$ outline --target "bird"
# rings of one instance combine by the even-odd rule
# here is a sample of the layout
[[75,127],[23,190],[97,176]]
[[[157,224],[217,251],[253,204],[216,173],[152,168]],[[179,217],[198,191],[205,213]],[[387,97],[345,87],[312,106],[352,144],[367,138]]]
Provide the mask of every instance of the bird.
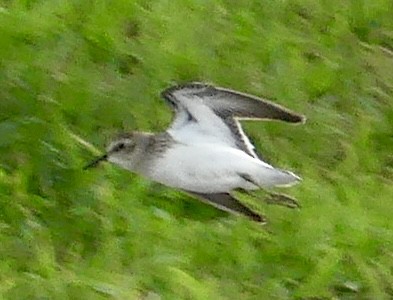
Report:
[[[174,111],[172,123],[165,131],[156,133],[136,131],[120,134],[110,142],[105,153],[87,164],[83,169],[88,169],[96,166],[103,161],[107,161],[127,170],[162,184],[185,192],[219,209],[235,214],[244,216],[259,223],[266,224],[266,217],[243,204],[234,194],[238,191],[250,194],[254,191],[261,189],[265,190],[270,188],[291,186],[301,181],[299,176],[290,171],[274,167],[261,159],[255,152],[255,148],[241,127],[240,120],[274,120],[297,124],[305,123],[305,117],[269,100],[241,92],[201,82],[190,82],[182,84],[174,85],[162,91],[161,95]],[[265,201],[292,207],[299,207],[298,201],[287,195],[269,192],[270,197]]]

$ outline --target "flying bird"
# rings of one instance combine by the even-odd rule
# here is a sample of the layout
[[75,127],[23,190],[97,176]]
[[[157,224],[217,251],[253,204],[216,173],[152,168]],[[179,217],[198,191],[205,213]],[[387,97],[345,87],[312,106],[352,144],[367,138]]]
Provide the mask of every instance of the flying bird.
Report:
[[[100,161],[108,161],[128,170],[160,183],[186,192],[222,210],[242,215],[261,223],[266,222],[266,218],[240,202],[234,195],[234,191],[250,192],[255,190],[294,185],[302,179],[292,172],[274,167],[260,159],[254,151],[254,147],[244,132],[239,121],[244,120],[276,120],[291,123],[305,123],[305,117],[270,101],[251,95],[228,89],[207,84],[193,82],[168,88],[160,94],[169,103],[174,112],[173,121],[167,130],[159,133],[135,132],[120,135],[110,143],[105,154],[88,164],[85,169],[96,166]],[[268,192],[270,196],[265,201],[293,207],[299,206],[296,200],[283,194]]]

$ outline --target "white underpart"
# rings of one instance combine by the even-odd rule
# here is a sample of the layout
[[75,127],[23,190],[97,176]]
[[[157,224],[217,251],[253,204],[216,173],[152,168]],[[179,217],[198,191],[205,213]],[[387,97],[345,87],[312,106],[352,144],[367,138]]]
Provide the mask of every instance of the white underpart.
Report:
[[215,143],[210,144],[206,144],[180,145],[171,149],[160,159],[156,161],[157,163],[154,168],[150,170],[147,176],[157,181],[166,185],[190,191],[202,193],[214,193],[229,192],[235,189],[240,188],[247,190],[257,189],[263,187],[282,185],[288,185],[296,183],[300,178],[290,172],[276,169],[265,163],[257,159],[252,157],[240,150]]
[[[247,190],[257,189],[263,187],[292,185],[301,179],[291,172],[277,169],[259,159],[253,150],[254,147],[242,130],[240,123],[236,120],[240,132],[243,137],[243,141],[254,157],[237,148],[235,138],[230,129],[221,118],[214,113],[211,108],[203,104],[200,98],[196,97],[182,99],[174,121],[168,132],[178,144],[166,152],[164,156],[157,160],[154,168],[147,170],[145,175],[157,181],[166,185],[190,191],[202,193],[215,193],[228,192],[240,188]],[[189,113],[193,119],[189,120]]]
[[[202,104],[199,98],[196,97],[192,99],[187,99],[183,101],[187,106],[184,108],[180,108],[172,125],[168,130],[168,131],[175,140],[185,144],[217,143],[220,144],[235,147],[236,144],[228,127],[210,108]],[[188,120],[188,115],[186,109],[196,120],[197,121],[192,121]]]

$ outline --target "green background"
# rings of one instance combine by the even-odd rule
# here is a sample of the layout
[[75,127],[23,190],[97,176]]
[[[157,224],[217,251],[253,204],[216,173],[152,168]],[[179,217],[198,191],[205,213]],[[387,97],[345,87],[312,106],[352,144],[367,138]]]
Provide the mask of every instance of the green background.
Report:
[[[63,1],[2,1],[0,5],[0,298],[6,299],[392,299],[393,293],[393,5],[391,0],[271,1],[219,0]],[[299,199],[303,207],[299,212],[254,201],[250,205],[269,217],[269,225],[263,228],[243,218],[228,215],[172,189],[164,187],[108,164],[90,171],[82,171],[82,166],[98,153],[89,143],[101,151],[116,132],[131,130],[163,131],[171,120],[171,112],[159,95],[161,90],[175,83],[192,80],[204,81],[269,98],[307,116],[308,122],[300,127],[274,122],[248,122],[244,126],[260,152],[273,165],[292,170],[304,178],[302,184],[284,191]]]

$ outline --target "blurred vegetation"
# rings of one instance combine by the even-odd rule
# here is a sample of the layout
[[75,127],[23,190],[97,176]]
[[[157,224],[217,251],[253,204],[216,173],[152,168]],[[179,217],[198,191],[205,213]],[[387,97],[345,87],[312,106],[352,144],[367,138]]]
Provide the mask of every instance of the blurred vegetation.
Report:
[[[1,299],[393,299],[393,3],[389,0],[320,0],[266,1],[192,0],[86,1],[2,0],[0,6],[0,293]],[[97,152],[80,142],[87,141],[101,150],[114,132],[129,130],[163,131],[171,119],[170,111],[159,97],[160,91],[171,84],[190,80],[205,81],[270,98],[309,117],[306,126],[293,126],[277,123],[249,122],[244,126],[259,150],[272,164],[295,171],[304,178],[303,184],[286,191],[301,200],[303,208],[300,212],[253,202],[258,210],[268,215],[270,222],[266,230],[243,218],[228,215],[172,189],[164,187],[109,165],[90,171],[80,169]]]

